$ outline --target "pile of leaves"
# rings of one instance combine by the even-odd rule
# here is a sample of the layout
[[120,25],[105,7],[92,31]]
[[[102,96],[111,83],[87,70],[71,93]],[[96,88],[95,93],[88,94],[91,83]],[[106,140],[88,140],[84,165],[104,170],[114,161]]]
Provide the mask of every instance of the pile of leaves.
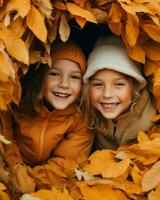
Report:
[[[46,165],[37,167],[38,174],[34,169],[32,173],[40,188],[36,192],[28,194],[24,194],[18,199],[23,200],[88,200],[140,200],[159,200],[160,194],[160,130],[158,127],[154,126],[148,135],[141,131],[139,131],[136,144],[122,146],[117,150],[99,150],[94,152],[88,159],[82,156],[77,157],[75,160],[70,158],[65,160],[63,170],[59,170],[54,167],[50,167]],[[5,200],[9,200],[9,196],[4,185],[0,184],[0,199]]]
[[[158,112],[160,109],[160,80],[160,72],[159,68],[160,62],[160,0],[74,0],[56,0],[52,1],[48,0],[0,0],[0,82],[0,109],[2,110],[7,109],[7,105],[12,101],[18,104],[21,96],[20,74],[26,74],[30,64],[37,63],[46,63],[51,67],[50,50],[50,45],[58,36],[64,42],[68,40],[71,30],[69,22],[73,18],[81,30],[87,23],[104,24],[116,35],[122,37],[129,56],[133,59],[143,64],[145,75],[151,77],[153,82],[152,90],[156,101],[156,105]],[[37,50],[37,43],[43,47],[43,51]]]

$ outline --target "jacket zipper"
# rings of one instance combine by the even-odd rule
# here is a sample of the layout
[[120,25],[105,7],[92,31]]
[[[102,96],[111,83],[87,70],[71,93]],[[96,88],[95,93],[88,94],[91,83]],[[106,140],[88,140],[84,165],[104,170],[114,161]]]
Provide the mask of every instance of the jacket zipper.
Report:
[[47,118],[42,130],[40,137],[40,148],[39,153],[38,160],[41,161],[44,147],[44,138],[46,131],[48,123],[50,116],[50,114],[48,114]]

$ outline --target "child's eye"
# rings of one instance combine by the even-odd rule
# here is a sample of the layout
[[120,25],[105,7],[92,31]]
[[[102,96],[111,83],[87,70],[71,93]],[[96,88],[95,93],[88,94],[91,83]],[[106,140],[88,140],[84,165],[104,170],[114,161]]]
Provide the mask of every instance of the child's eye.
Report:
[[77,75],[72,75],[71,78],[74,79],[81,79],[81,77]]
[[48,74],[52,76],[59,76],[61,75],[57,72],[49,72]]
[[114,86],[117,87],[121,87],[125,85],[125,83],[115,83]]
[[92,86],[95,87],[99,87],[103,86],[103,84],[98,82],[96,82],[94,83],[93,81]]

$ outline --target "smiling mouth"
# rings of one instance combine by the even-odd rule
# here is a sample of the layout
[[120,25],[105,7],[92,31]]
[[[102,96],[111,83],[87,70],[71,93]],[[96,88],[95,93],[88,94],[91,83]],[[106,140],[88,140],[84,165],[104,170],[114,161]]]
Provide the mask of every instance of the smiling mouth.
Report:
[[102,108],[109,109],[113,109],[118,108],[116,107],[120,104],[118,103],[102,103],[100,104],[104,107]]
[[65,93],[56,92],[52,92],[56,97],[65,98],[69,97],[70,95],[71,97],[71,94]]

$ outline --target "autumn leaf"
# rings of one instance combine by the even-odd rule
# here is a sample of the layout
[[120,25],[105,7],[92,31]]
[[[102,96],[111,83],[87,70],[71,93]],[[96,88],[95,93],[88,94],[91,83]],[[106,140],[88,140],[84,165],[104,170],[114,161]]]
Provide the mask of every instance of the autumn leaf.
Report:
[[34,197],[37,197],[43,200],[73,200],[72,197],[71,197],[65,187],[62,193],[61,191],[53,187],[52,190],[43,190],[43,189],[38,191],[34,193],[29,194]]
[[45,43],[46,41],[47,35],[47,31],[46,26],[44,20],[44,16],[42,16],[40,12],[33,6],[32,6],[27,16],[27,24],[28,26],[32,31],[38,39]]
[[145,192],[146,192],[156,187],[160,182],[160,161],[159,161],[155,163],[148,172],[146,172],[142,180],[142,191]]
[[109,150],[104,150],[100,151],[97,151],[91,155],[89,159],[91,163],[83,169],[86,171],[94,175],[103,174],[101,175],[105,178],[110,178],[117,177],[123,174],[128,168],[130,163],[130,159],[129,158],[125,158],[122,160],[118,162],[116,162],[114,158],[115,156],[113,152]]
[[68,10],[71,14],[79,16],[86,19],[86,20],[94,23],[98,23],[97,22],[94,16],[91,12],[80,7],[75,4],[71,3],[66,3],[67,8]]
[[147,24],[143,25],[143,28],[146,33],[154,40],[158,42],[160,42],[160,27],[156,25],[152,24]]
[[7,50],[11,56],[17,59],[17,60],[26,64],[29,64],[29,58],[28,51],[26,47],[24,42],[13,33],[13,32],[6,28],[0,30],[0,38],[5,44]]
[[66,42],[68,40],[70,33],[70,25],[69,27],[68,22],[65,15],[63,14],[62,13],[60,22],[59,31],[60,37],[63,42]]
[[127,18],[126,31],[126,39],[130,47],[131,45],[131,47],[135,46],[138,38],[139,32],[139,20],[137,16],[135,15],[127,14]]
[[9,12],[15,10],[18,12],[19,16],[21,16],[23,18],[28,14],[30,7],[30,0],[19,0],[21,1],[17,0],[10,0],[9,4],[7,5],[6,12]]
[[97,185],[90,187],[85,184],[78,184],[79,188],[80,188],[81,192],[83,195],[85,200],[106,200],[106,196],[107,198],[107,200],[118,200],[116,199],[123,200],[128,200],[127,196],[121,191],[119,190],[114,190],[111,186],[105,185]]

